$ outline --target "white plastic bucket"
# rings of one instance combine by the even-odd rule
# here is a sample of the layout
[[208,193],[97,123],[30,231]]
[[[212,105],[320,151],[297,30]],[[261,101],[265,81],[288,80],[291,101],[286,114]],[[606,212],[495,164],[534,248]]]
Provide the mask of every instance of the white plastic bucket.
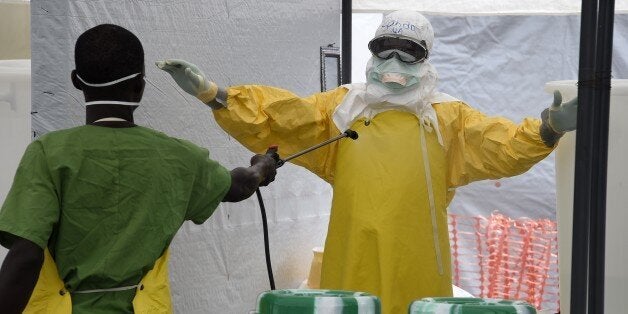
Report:
[[[606,204],[607,210],[606,229],[605,310],[609,313],[623,313],[628,306],[628,300],[625,296],[628,289],[628,246],[626,227],[628,220],[628,168],[625,160],[628,155],[628,80],[612,80],[610,105],[608,159],[607,178],[607,197]],[[570,313],[571,267],[571,263],[573,224],[573,203],[576,132],[569,132],[561,139],[556,151],[556,182],[557,216],[559,239],[559,265],[561,313]],[[563,96],[563,101],[569,100],[577,95],[577,88],[576,81],[553,81],[546,84],[545,89],[549,94],[558,89]]]

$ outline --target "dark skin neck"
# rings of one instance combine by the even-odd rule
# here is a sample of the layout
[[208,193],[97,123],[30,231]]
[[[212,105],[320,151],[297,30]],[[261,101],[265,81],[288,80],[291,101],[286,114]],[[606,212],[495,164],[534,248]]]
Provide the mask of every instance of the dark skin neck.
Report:
[[134,123],[133,112],[138,106],[116,105],[102,104],[104,105],[91,105],[87,106],[86,111],[86,124],[94,124],[97,120],[111,117],[124,119],[126,121],[130,123]]
[[[124,81],[114,85],[105,87],[91,87],[84,84],[76,77],[76,71],[72,71],[71,78],[75,87],[83,92],[86,102],[97,101],[115,101],[139,103],[142,98],[145,85],[144,76],[144,72],[136,77],[127,81]],[[124,120],[131,124],[134,122],[133,113],[137,106],[127,105],[100,104],[96,105],[90,105],[86,107],[86,124],[94,124],[97,120],[105,118],[119,118]]]

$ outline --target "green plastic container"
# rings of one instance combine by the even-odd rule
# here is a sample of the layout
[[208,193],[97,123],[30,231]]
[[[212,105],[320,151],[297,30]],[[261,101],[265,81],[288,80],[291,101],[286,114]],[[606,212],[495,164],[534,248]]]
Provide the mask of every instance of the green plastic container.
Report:
[[333,314],[380,314],[381,310],[380,300],[377,297],[367,293],[335,290],[317,290],[295,289],[287,289],[285,290],[275,290],[263,292],[258,296],[257,305],[257,310],[250,313],[253,314],[314,314],[318,313]]
[[537,314],[536,309],[528,303],[523,301],[517,301],[497,299],[467,298],[453,298],[443,297],[441,298],[425,298],[411,303],[408,312],[410,314]]

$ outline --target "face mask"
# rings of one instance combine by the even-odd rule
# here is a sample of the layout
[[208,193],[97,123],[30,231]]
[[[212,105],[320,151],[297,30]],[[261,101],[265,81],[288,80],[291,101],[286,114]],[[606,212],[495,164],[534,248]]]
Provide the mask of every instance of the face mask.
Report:
[[401,90],[419,83],[419,71],[421,64],[406,64],[394,57],[386,60],[377,58],[374,58],[373,69],[367,79],[371,82],[375,82],[393,90]]
[[[84,80],[77,74],[75,75],[81,82],[87,86],[99,88],[97,87],[105,87],[117,84],[121,82],[129,80],[135,78],[142,73],[135,73],[109,82],[101,83],[89,83]],[[137,106],[138,104],[137,102],[115,101],[99,100],[101,101],[91,101],[84,104],[87,106],[91,105],[104,104],[111,104],[122,105]]]

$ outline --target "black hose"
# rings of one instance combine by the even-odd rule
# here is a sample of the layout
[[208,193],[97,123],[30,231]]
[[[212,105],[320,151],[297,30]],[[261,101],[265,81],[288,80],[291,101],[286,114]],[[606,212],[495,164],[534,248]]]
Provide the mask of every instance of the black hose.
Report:
[[265,208],[259,187],[256,191],[257,198],[260,205],[261,213],[262,217],[263,231],[264,241],[265,253],[267,269],[271,290],[275,290],[275,285],[272,268],[271,263],[270,255],[269,242],[268,230],[266,213]]
[[[285,164],[285,162],[295,158],[336,141],[342,138],[347,137],[356,140],[358,137],[358,133],[348,128],[346,131],[335,137],[324,142],[314,146],[283,159],[281,159],[277,153],[278,146],[271,146],[266,153],[271,155],[276,161],[276,168],[278,168]],[[266,212],[259,187],[256,191],[257,198],[260,205],[262,219],[266,261],[268,274],[271,290],[275,290],[275,286],[270,257],[269,241]]]

